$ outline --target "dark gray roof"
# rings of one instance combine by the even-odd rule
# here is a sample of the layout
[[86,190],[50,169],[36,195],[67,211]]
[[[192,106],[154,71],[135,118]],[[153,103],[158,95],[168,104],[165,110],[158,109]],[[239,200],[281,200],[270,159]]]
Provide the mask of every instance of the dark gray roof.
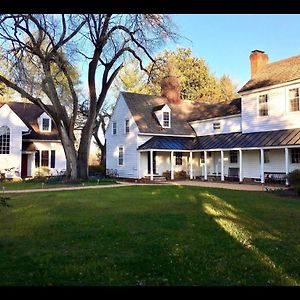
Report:
[[[141,133],[147,133],[181,135],[195,135],[193,128],[187,123],[190,121],[201,120],[231,115],[240,114],[241,112],[241,98],[229,101],[213,104],[201,102],[194,102],[186,100],[182,100],[180,104],[169,103],[165,97],[156,96],[125,92],[121,92],[126,102]],[[162,128],[155,116],[154,111],[162,108],[166,103],[171,109],[171,128]]]
[[289,129],[285,130],[271,131],[248,133],[234,133],[213,135],[201,136],[194,138],[170,137],[155,136],[138,148],[141,149],[157,149],[176,150],[221,149],[244,148],[269,147],[277,146],[300,145],[300,128],[295,129]]
[[286,59],[271,63],[267,64],[250,79],[238,92],[242,92],[255,89],[269,86],[282,83],[288,82],[293,80],[300,79],[300,55],[294,56]]
[[23,140],[60,140],[57,129],[53,121],[52,122],[52,128],[51,132],[40,132],[37,120],[40,115],[44,112],[41,108],[36,105],[31,103],[19,102],[0,102],[0,107],[5,104],[7,104],[18,116],[26,125],[31,131],[30,134],[23,136]]

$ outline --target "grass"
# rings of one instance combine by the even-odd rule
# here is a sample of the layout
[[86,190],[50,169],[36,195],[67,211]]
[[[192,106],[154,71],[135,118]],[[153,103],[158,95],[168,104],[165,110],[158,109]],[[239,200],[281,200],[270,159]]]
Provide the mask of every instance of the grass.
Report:
[[83,180],[79,181],[81,182],[71,182],[59,181],[54,178],[53,180],[41,180],[43,179],[37,180],[31,180],[16,182],[7,181],[3,182],[0,182],[0,191],[3,191],[3,189],[8,190],[12,190],[33,189],[54,188],[65,187],[76,186],[80,186],[84,185],[86,186],[99,185],[103,185],[112,184],[116,183],[116,180],[112,179],[101,179],[98,181],[97,179]]
[[66,191],[34,194],[11,194],[8,202],[12,207],[0,209],[0,268],[1,272],[0,285],[40,285],[44,286],[59,285],[77,286],[82,285],[126,285],[135,286],[178,285],[233,286],[300,285],[300,201],[295,199],[284,199],[268,193],[181,186],[158,186],[124,187],[114,189]]

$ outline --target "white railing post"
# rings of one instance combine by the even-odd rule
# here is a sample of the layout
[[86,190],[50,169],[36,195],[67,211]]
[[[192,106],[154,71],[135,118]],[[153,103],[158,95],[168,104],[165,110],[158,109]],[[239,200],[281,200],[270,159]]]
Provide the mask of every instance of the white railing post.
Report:
[[150,150],[150,180],[153,181],[153,150]]

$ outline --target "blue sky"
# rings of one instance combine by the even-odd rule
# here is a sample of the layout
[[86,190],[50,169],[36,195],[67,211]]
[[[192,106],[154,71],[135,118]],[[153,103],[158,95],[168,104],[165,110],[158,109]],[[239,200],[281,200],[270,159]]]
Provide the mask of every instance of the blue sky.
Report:
[[174,50],[178,46],[191,48],[194,56],[203,58],[215,75],[220,76],[224,74],[228,74],[240,88],[250,77],[250,71],[249,56],[251,51],[256,49],[265,51],[269,56],[269,61],[271,62],[290,57],[296,55],[300,55],[300,14],[295,15],[291,14],[195,14],[182,14],[178,15],[173,15],[173,19],[179,30],[180,34],[192,41],[182,39],[177,44],[171,43],[165,47]]

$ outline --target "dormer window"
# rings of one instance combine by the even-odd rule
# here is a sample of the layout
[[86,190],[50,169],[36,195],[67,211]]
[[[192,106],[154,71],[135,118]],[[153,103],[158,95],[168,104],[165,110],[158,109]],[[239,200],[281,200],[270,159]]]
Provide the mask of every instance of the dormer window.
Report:
[[42,131],[50,131],[50,121],[49,119],[43,118],[42,121]]
[[163,112],[163,127],[168,128],[170,127],[170,112]]
[[289,103],[290,111],[293,112],[298,111],[300,110],[299,99],[299,88],[289,89]]

